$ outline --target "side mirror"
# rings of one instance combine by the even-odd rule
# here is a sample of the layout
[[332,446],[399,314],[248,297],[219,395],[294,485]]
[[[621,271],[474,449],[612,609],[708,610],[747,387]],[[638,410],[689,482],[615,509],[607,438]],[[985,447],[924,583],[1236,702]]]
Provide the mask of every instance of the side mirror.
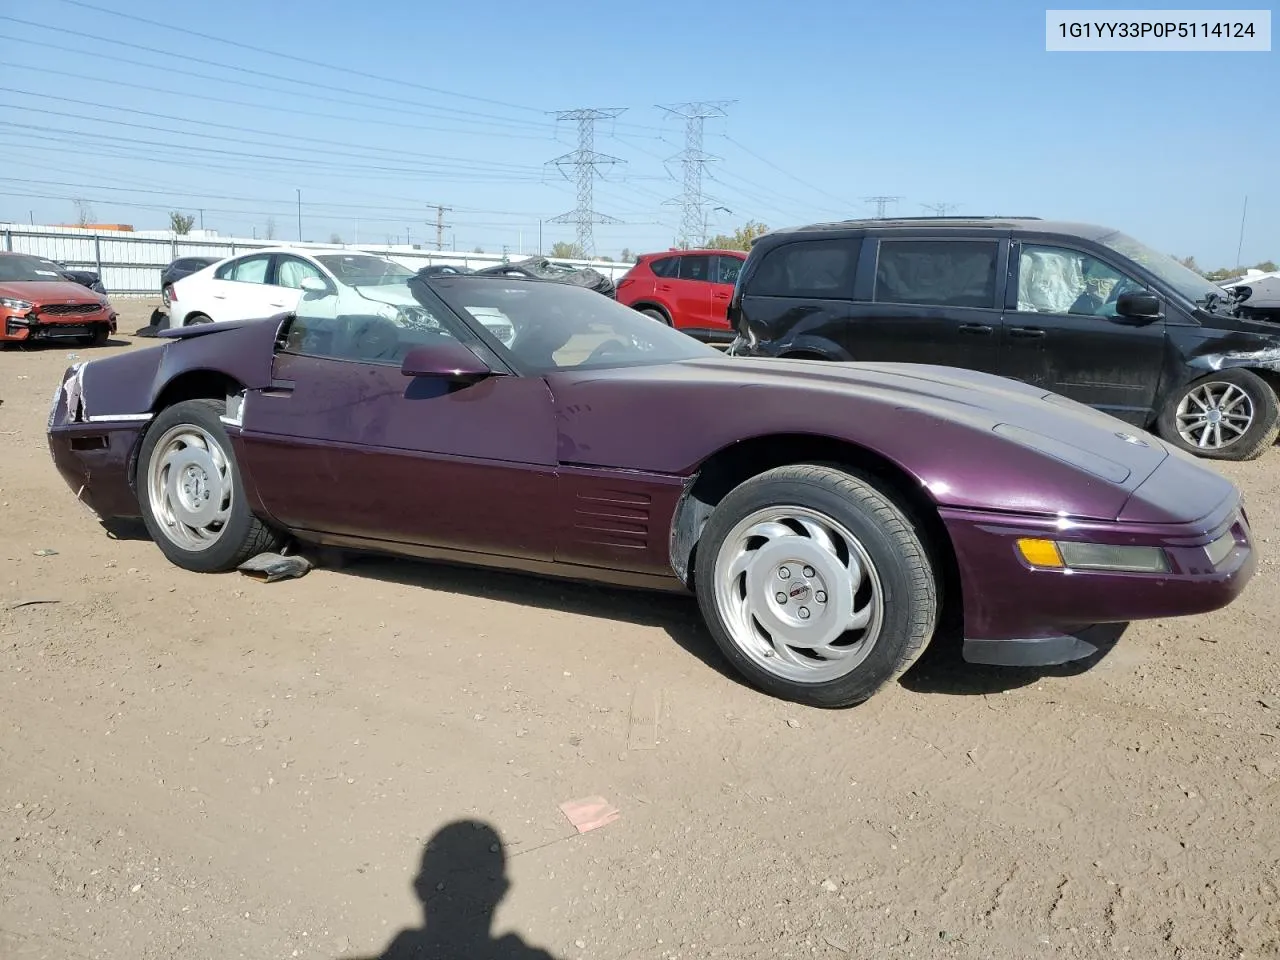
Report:
[[411,348],[402,362],[401,373],[407,377],[428,377],[464,383],[474,383],[493,375],[493,370],[470,350],[458,342],[443,342],[438,344]]
[[1117,317],[1127,320],[1141,322],[1155,321],[1161,317],[1161,305],[1158,296],[1146,293],[1124,293],[1117,298],[1116,305]]

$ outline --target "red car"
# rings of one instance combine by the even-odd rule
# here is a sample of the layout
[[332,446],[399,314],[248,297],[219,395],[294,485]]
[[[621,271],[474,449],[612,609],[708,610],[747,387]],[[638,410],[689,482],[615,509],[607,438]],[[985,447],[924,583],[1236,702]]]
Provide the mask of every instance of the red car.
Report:
[[633,268],[619,280],[617,287],[618,301],[695,337],[711,342],[731,342],[734,336],[726,315],[738,275],[747,256],[744,252],[731,250],[673,250],[663,253],[641,255]]
[[42,258],[16,253],[0,253],[0,343],[69,339],[93,345],[103,344],[117,328],[117,316],[106,297],[78,283],[63,279],[50,262]]

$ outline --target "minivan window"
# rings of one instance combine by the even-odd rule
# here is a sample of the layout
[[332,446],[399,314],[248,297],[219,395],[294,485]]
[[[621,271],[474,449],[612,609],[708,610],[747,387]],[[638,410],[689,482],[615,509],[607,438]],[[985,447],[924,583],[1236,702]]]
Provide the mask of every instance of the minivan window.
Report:
[[1115,231],[1098,238],[1099,243],[1142,266],[1187,299],[1195,303],[1204,303],[1210,295],[1221,299],[1224,290],[1168,255],[1157,251],[1122,233]]
[[1017,310],[1024,312],[1039,312],[1116,317],[1116,300],[1123,293],[1145,291],[1142,285],[1094,257],[1079,251],[1061,247],[1025,244],[1021,248],[1019,260]]
[[838,299],[851,297],[861,242],[856,238],[843,238],[832,240],[802,241],[782,244],[768,251],[763,257],[753,277],[748,280],[749,292],[754,295],[822,299]]
[[879,252],[874,295],[875,302],[989,308],[994,306],[997,252],[997,243],[992,241],[881,240]]

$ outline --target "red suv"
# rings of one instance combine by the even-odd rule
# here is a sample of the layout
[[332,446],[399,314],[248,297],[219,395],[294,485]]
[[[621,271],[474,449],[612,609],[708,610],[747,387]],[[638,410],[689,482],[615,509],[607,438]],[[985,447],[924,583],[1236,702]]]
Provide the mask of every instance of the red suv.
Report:
[[663,253],[641,255],[633,267],[617,283],[617,301],[700,339],[715,342],[731,342],[734,336],[727,317],[727,310],[739,272],[746,257],[745,252],[729,250],[673,250]]

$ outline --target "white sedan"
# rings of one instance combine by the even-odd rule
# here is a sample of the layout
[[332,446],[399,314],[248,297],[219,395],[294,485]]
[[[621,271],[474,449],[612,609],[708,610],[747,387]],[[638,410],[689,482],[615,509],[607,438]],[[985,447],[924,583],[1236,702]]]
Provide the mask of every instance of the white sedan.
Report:
[[[289,248],[258,250],[215,263],[177,281],[166,289],[172,328],[222,321],[259,318],[285,312],[302,312],[309,316],[374,315],[402,323],[422,323],[423,308],[408,292],[403,282],[416,274],[411,270],[387,258],[359,252],[308,253]],[[494,316],[483,321],[499,340],[508,344],[515,333],[506,317]]]

